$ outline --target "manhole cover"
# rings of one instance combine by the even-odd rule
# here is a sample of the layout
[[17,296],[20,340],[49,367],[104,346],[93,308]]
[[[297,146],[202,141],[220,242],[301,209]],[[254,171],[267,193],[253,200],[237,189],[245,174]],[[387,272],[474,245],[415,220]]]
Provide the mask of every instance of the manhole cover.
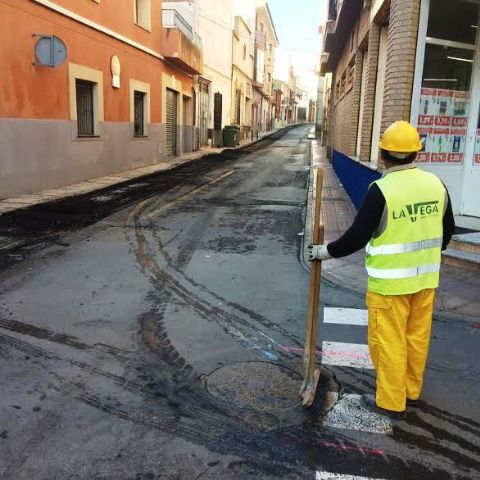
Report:
[[289,368],[276,364],[264,362],[244,362],[222,367],[214,371],[206,380],[206,387],[209,394],[218,399],[235,404],[240,407],[263,411],[269,411],[288,408],[300,402],[299,391],[303,380],[299,373]]

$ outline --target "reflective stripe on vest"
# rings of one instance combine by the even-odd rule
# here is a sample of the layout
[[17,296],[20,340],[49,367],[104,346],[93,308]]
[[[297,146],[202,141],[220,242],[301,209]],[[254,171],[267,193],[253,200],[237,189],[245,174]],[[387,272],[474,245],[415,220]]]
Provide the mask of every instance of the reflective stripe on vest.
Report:
[[440,271],[440,264],[428,264],[426,265],[420,265],[416,267],[409,268],[393,269],[380,269],[369,267],[367,267],[367,271],[369,276],[373,278],[382,279],[403,279],[415,277],[424,274],[432,273],[436,273]]
[[392,244],[376,246],[372,246],[371,243],[368,243],[366,249],[366,253],[371,256],[382,255],[386,255],[406,253],[418,251],[433,248],[441,247],[443,238],[435,238],[431,239],[401,244]]

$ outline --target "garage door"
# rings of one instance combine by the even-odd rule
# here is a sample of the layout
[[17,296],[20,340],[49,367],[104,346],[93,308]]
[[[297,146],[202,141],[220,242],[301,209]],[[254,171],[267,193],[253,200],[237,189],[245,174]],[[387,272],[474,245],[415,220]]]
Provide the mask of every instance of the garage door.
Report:
[[166,155],[176,155],[177,149],[177,93],[171,90],[167,89],[166,96]]

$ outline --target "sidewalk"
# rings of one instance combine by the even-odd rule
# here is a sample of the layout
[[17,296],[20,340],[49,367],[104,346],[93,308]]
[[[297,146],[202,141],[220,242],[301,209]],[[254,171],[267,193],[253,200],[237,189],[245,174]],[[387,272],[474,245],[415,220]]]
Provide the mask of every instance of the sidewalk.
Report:
[[[17,210],[31,207],[36,205],[85,194],[137,178],[156,173],[169,170],[183,164],[197,160],[207,155],[221,153],[227,147],[215,148],[208,147],[194,152],[190,152],[181,156],[174,157],[167,163],[158,163],[153,165],[88,180],[63,187],[41,191],[37,193],[18,196],[0,200],[0,215]],[[270,131],[261,133],[258,139],[242,141],[238,148],[245,147],[273,134],[282,129],[274,129]]]
[[[459,268],[446,265],[442,265],[440,288],[437,291],[436,312],[478,321],[480,317],[480,276],[473,272]],[[339,181],[318,140],[314,140],[311,145],[312,149],[311,165],[320,164],[324,167],[324,182],[322,198],[322,218],[325,228],[325,243],[335,240],[350,226],[357,212]],[[322,272],[323,278],[334,284],[364,295],[367,287],[367,277],[364,265],[364,254],[363,250],[353,255],[340,259],[333,259],[323,262]],[[310,183],[305,233],[305,248],[311,241],[311,224],[314,194],[313,182]],[[304,260],[308,265],[308,255],[304,251]]]

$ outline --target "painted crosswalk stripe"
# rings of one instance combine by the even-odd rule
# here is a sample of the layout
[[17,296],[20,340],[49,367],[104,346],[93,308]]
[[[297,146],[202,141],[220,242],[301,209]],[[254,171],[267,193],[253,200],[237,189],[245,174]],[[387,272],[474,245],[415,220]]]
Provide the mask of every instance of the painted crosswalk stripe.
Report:
[[336,307],[324,307],[324,313],[323,322],[326,323],[338,324],[347,325],[355,325],[364,326],[368,325],[368,311],[363,309],[346,308]]
[[380,479],[375,479],[368,477],[355,476],[342,474],[338,474],[326,472],[318,472],[317,470],[315,480],[382,480]]
[[324,341],[322,344],[322,363],[327,365],[336,366],[344,366],[358,368],[373,369],[373,365],[369,353],[367,345],[359,344],[335,342],[330,342]]
[[353,394],[343,394],[332,409],[327,414],[322,422],[324,426],[348,430],[355,430],[369,433],[382,434],[392,434],[392,423],[387,417],[370,411],[361,405],[361,396]]

